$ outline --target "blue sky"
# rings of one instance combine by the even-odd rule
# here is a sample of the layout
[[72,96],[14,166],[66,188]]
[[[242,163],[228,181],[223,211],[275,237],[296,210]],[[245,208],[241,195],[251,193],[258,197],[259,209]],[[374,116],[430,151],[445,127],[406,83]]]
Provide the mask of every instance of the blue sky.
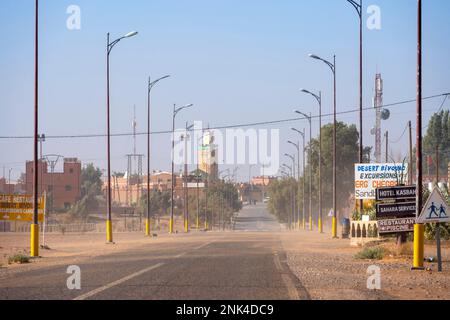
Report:
[[[354,9],[344,0],[309,1],[239,0],[155,0],[149,1],[60,0],[41,1],[40,16],[40,131],[50,135],[105,133],[105,48],[107,31],[115,38],[133,30],[140,31],[138,36],[122,42],[114,49],[111,58],[112,132],[130,132],[134,105],[136,105],[139,131],[144,131],[146,123],[146,84],[148,76],[173,75],[153,91],[153,131],[170,129],[172,104],[195,103],[195,108],[178,117],[178,128],[186,121],[202,120],[212,126],[290,118],[294,107],[315,114],[317,110],[314,100],[298,91],[303,87],[315,91],[322,90],[324,97],[324,113],[330,112],[332,107],[332,82],[330,70],[306,56],[312,52],[327,58],[338,55],[338,111],[354,109],[358,104],[358,21]],[[384,102],[388,103],[415,98],[416,46],[416,0],[365,0],[365,6],[378,5],[381,9],[381,30],[365,30],[365,48],[364,105],[371,106],[375,73],[381,72],[384,80]],[[33,44],[34,0],[1,0],[0,5],[0,71],[0,136],[31,135],[33,131]],[[450,92],[450,44],[447,40],[450,30],[450,2],[445,0],[424,1],[424,96]],[[44,154],[56,153],[94,163],[105,169],[105,138],[90,139],[50,140],[44,143]],[[0,140],[0,167],[13,168],[13,180],[24,168],[24,161],[32,158],[32,140]],[[415,103],[391,108],[392,118],[383,124],[394,141],[402,134],[408,120],[415,122]],[[169,170],[169,135],[153,137],[153,169]],[[126,170],[125,153],[132,153],[132,137],[113,138],[112,153],[114,171]],[[66,29],[67,7],[73,4],[81,7],[81,30]],[[364,121],[364,144],[374,145],[370,132],[373,125],[374,111],[366,111]],[[293,150],[282,141],[296,138],[289,130],[292,124],[269,127],[281,129],[281,154]],[[442,104],[442,98],[424,102],[425,120]],[[407,135],[392,147],[393,156],[399,156],[407,152]],[[356,124],[357,113],[339,116],[339,120]],[[138,151],[145,153],[145,137],[138,137]],[[248,167],[242,167],[239,174],[241,180],[248,178]],[[300,128],[307,127],[306,122],[300,121],[294,124]],[[318,132],[318,124],[314,122],[314,133]],[[443,107],[450,107],[449,100]]]

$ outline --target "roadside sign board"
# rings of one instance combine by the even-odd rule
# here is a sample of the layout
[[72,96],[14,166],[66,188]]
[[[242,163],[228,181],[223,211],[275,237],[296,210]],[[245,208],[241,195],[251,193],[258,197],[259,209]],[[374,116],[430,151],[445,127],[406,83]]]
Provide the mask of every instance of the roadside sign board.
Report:
[[411,232],[414,230],[415,218],[401,218],[399,219],[393,219],[379,220],[378,223],[378,230],[379,234],[387,234],[396,233]]
[[407,218],[416,216],[416,202],[405,202],[403,203],[382,203],[376,205],[376,215],[378,220],[390,218]]
[[435,188],[428,199],[424,206],[420,215],[417,219],[417,223],[421,224],[424,223],[445,223],[450,222],[450,209],[445,199],[441,193],[438,188]]
[[376,188],[392,187],[396,186],[408,177],[408,164],[403,164],[388,163],[384,164],[355,164],[355,199],[360,200],[376,200]]
[[397,186],[399,187],[394,187],[380,188],[376,189],[376,201],[399,200],[406,200],[415,199],[416,197],[416,190],[417,190],[416,186]]
[[[9,221],[18,221],[33,222],[33,196],[27,195],[0,195],[0,220]],[[39,197],[38,206],[38,218],[39,222],[44,222],[45,200],[45,196]]]

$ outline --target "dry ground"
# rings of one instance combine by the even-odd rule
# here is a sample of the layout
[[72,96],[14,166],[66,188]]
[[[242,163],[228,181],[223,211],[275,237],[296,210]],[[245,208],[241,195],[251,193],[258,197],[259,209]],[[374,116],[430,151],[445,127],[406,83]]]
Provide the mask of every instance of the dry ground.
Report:
[[[443,273],[437,273],[437,264],[424,263],[431,271],[410,271],[412,256],[387,255],[382,261],[359,260],[354,258],[355,254],[359,252],[361,248],[350,247],[348,239],[332,240],[328,234],[319,234],[315,232],[303,231],[299,233],[289,233],[281,234],[282,242],[287,254],[288,265],[300,280],[310,294],[312,299],[353,299],[384,299],[423,299],[450,300],[450,244],[445,243],[442,251],[443,255]],[[367,268],[372,265],[378,265],[381,269],[381,291],[371,291],[367,289]],[[426,245],[425,256],[436,256],[436,248],[432,245]],[[408,255],[413,249],[407,249],[402,251]],[[386,247],[395,248],[394,244],[387,244]]]

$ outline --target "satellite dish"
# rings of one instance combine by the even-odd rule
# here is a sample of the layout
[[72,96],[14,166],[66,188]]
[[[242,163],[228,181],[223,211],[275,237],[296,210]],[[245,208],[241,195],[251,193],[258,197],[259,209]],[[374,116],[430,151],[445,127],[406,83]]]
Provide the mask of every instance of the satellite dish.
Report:
[[375,135],[376,133],[376,128],[373,127],[370,132],[372,134],[370,135]]
[[382,120],[388,120],[390,117],[390,111],[387,109],[383,109],[381,113],[381,116]]

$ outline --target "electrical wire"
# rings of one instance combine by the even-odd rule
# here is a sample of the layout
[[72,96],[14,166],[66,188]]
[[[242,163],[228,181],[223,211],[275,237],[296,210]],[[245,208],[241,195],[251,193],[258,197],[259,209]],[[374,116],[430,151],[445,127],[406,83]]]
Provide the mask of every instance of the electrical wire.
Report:
[[[273,125],[275,124],[286,123],[308,120],[304,117],[298,117],[296,118],[284,119],[278,120],[247,123],[210,127],[209,130],[215,130],[239,128],[254,126]],[[106,134],[87,134],[83,135],[46,135],[46,139],[65,139],[88,138],[103,138],[107,136]],[[382,108],[398,106],[417,101],[414,99],[388,104],[376,108],[370,107],[363,108],[363,110],[370,110],[378,108]],[[13,139],[33,139],[33,136],[0,136],[0,139],[4,140]],[[126,137],[133,136],[135,133],[112,133],[110,137]],[[355,108],[347,111],[338,112],[335,114],[340,115],[349,114],[359,112],[359,108]],[[424,97],[423,100],[427,100],[450,95],[449,93],[440,94]],[[150,135],[171,134],[172,130],[164,130],[162,131],[150,132]],[[334,116],[334,113],[322,114],[322,118]],[[149,132],[138,132],[135,136],[147,135]],[[311,116],[311,119],[319,119],[318,115],[314,116]],[[191,131],[202,131],[205,129],[194,129]]]

